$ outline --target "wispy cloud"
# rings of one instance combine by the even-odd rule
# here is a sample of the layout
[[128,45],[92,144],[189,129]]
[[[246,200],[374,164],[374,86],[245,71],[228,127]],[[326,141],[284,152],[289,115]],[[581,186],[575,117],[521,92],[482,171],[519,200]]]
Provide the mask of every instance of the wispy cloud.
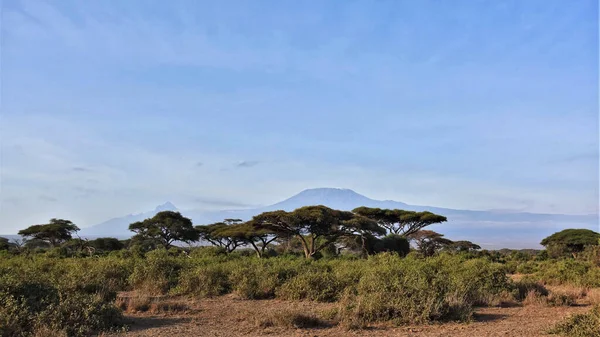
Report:
[[55,198],[47,195],[41,195],[40,194],[39,199],[46,202],[55,202],[59,200]]
[[84,167],[74,167],[73,166],[72,171],[79,172],[88,172],[92,171],[91,169]]
[[222,207],[233,208],[246,208],[255,207],[258,205],[254,205],[235,201],[213,198],[207,197],[198,197],[193,200],[196,202],[208,206]]
[[240,168],[249,168],[257,165],[261,162],[257,161],[241,161],[235,165],[235,167]]

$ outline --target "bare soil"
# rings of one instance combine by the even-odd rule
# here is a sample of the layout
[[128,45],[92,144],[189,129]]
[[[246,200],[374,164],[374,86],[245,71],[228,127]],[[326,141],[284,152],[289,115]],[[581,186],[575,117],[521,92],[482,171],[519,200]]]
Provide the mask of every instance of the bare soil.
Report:
[[291,327],[264,327],[263,319],[278,312],[289,311],[311,313],[321,317],[326,317],[328,312],[337,307],[336,303],[293,302],[277,300],[241,300],[232,295],[228,295],[216,298],[198,300],[177,298],[160,300],[176,303],[178,309],[171,312],[157,312],[130,313],[126,314],[130,328],[128,332],[116,336],[190,336],[223,337],[248,336],[373,336],[466,336],[470,337],[489,336],[520,336],[525,337],[548,336],[545,331],[570,314],[585,312],[591,308],[585,304],[568,307],[525,306],[477,308],[473,321],[469,323],[457,323],[453,322],[414,326],[406,326],[380,325],[361,330],[347,330],[331,321],[326,327],[307,329],[299,329]]

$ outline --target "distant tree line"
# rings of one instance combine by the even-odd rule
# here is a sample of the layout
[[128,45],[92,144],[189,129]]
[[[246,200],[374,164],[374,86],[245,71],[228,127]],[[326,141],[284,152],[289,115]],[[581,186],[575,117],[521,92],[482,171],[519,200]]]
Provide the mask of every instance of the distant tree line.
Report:
[[[212,224],[194,226],[190,219],[175,211],[163,211],[150,218],[130,224],[129,228],[134,234],[131,239],[99,238],[92,240],[83,239],[77,236],[79,228],[69,220],[52,219],[46,224],[33,225],[18,232],[25,240],[12,242],[0,237],[0,250],[21,251],[25,249],[43,249],[58,248],[90,255],[131,248],[148,251],[159,248],[170,249],[177,243],[191,244],[203,241],[230,253],[241,247],[253,249],[257,257],[264,257],[275,248],[282,252],[298,252],[307,258],[317,258],[325,253],[336,255],[345,250],[364,256],[385,252],[394,252],[403,256],[409,252],[411,243],[415,250],[424,256],[432,256],[442,251],[457,253],[479,251],[482,247],[469,241],[451,241],[441,234],[424,228],[436,224],[447,222],[446,217],[425,211],[421,212],[363,207],[348,211],[336,210],[322,205],[302,207],[290,212],[281,210],[261,213],[246,222],[239,219],[228,219]],[[585,229],[569,229],[545,238],[540,244],[546,246],[549,257],[556,257],[570,254],[574,256],[588,246],[600,244],[600,234]]]

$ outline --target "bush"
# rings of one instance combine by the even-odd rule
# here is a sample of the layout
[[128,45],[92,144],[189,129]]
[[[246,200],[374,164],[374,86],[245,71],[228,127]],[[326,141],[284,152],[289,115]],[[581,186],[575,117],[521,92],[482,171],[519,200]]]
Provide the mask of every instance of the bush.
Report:
[[134,289],[139,290],[152,295],[166,294],[170,289],[175,287],[179,280],[179,274],[182,268],[183,260],[175,256],[170,255],[165,249],[157,249],[146,254],[146,259],[137,259],[132,273],[129,278],[130,283]]
[[231,285],[229,281],[229,271],[222,265],[217,264],[215,265],[200,266],[192,269],[186,270],[181,274],[177,287],[173,289],[172,293],[180,295],[189,294],[201,297],[212,297],[226,294],[231,291]]
[[345,285],[337,279],[335,275],[326,271],[313,270],[307,271],[300,274],[283,284],[276,292],[277,297],[290,300],[301,300],[306,299],[321,302],[335,302],[340,296],[345,287]]
[[325,327],[328,324],[315,315],[310,313],[287,310],[280,312],[275,312],[271,313],[265,317],[261,317],[258,321],[258,326],[263,328],[272,327],[301,328],[301,329]]
[[30,282],[4,278],[0,286],[0,336],[28,336],[45,331],[59,332],[68,336],[86,336],[95,332],[110,331],[122,326],[122,316],[121,311],[103,297],[82,292],[62,292],[55,286],[37,281]]
[[426,322],[445,319],[465,321],[470,319],[475,304],[488,300],[488,294],[499,294],[508,288],[508,283],[502,269],[484,260],[475,260],[462,263],[459,257],[444,256],[428,259],[400,258],[387,253],[369,258],[369,267],[355,289],[348,288],[341,302],[340,317],[345,326],[352,328],[365,326],[372,322],[391,320],[397,324]]
[[570,337],[600,337],[600,306],[595,306],[591,311],[585,314],[578,314],[570,317],[559,323],[548,332],[552,334],[557,334]]

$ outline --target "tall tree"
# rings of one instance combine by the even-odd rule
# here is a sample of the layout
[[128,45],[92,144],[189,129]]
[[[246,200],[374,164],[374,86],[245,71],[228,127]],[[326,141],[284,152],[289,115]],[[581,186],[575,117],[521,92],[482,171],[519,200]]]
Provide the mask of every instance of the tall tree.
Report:
[[265,229],[257,228],[251,221],[245,223],[241,223],[219,228],[216,232],[218,236],[232,239],[236,239],[240,241],[244,244],[250,245],[255,251],[259,258],[263,257],[269,244],[276,240],[278,236]]
[[381,226],[387,229],[389,234],[394,234],[408,236],[428,226],[439,223],[446,222],[448,218],[427,211],[419,212],[394,209],[386,209],[363,207],[358,207],[351,212],[368,218],[375,221]]
[[441,249],[446,247],[452,244],[452,241],[443,237],[445,235],[429,230],[421,230],[410,235],[409,239],[413,241],[418,251],[419,251],[425,256],[432,256]]
[[238,219],[225,219],[224,221],[208,225],[204,225],[196,226],[196,230],[199,234],[199,238],[216,246],[222,247],[229,253],[235,250],[238,246],[242,244],[244,240],[244,234],[238,231],[227,232],[231,227],[241,223],[242,220]]
[[15,246],[13,245],[15,244],[10,243],[8,239],[3,237],[0,237],[0,251],[3,250],[8,250]]
[[350,212],[335,210],[325,206],[319,205],[317,206],[308,206],[299,208],[291,212],[279,211],[266,212],[258,215],[253,218],[252,223],[254,227],[284,237],[295,237],[300,240],[306,258],[310,258],[314,257],[316,253],[342,237],[357,235],[357,233],[366,233],[372,231],[378,231],[376,223],[367,219],[361,220],[357,219],[355,215]]
[[55,247],[66,241],[72,239],[72,234],[80,230],[79,228],[69,220],[52,218],[48,224],[40,224],[31,226],[18,232],[18,234],[22,236],[28,240],[46,243],[53,247]]
[[600,233],[598,233],[588,229],[565,229],[565,230],[555,233],[545,238],[541,241],[541,245],[545,246],[550,256],[555,257],[570,255],[576,256],[580,252],[584,250],[586,246],[600,245]]
[[480,246],[469,241],[463,240],[459,241],[454,241],[450,244],[447,247],[448,250],[456,252],[467,252],[479,250],[482,248]]
[[129,230],[135,233],[134,241],[144,241],[151,240],[156,242],[160,245],[167,249],[171,247],[173,242],[179,241],[188,243],[199,240],[199,233],[194,227],[191,220],[178,212],[172,211],[163,211],[158,213],[153,217],[129,225]]

